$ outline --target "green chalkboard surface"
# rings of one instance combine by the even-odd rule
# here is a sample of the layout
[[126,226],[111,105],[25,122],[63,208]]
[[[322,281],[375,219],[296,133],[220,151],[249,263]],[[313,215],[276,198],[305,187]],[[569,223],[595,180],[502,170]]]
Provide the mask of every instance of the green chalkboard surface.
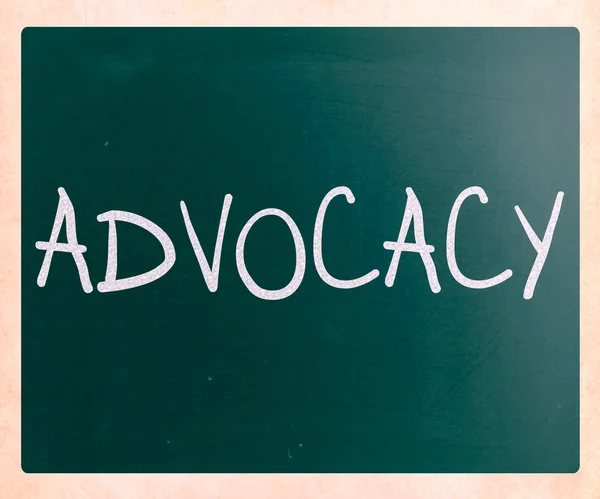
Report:
[[22,34],[22,468],[29,473],[414,472],[573,473],[579,468],[579,32],[573,28],[525,29],[289,28],[26,28]]

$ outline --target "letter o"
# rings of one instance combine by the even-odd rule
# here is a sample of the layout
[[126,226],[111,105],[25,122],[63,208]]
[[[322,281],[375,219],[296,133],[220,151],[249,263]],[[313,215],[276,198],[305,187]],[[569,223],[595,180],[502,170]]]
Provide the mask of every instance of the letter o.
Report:
[[[288,297],[294,293],[300,285],[304,276],[306,265],[306,254],[303,239],[299,229],[291,217],[282,210],[270,208],[260,211],[250,218],[243,228],[239,235],[236,247],[236,262],[239,274],[242,280],[250,292],[254,295],[265,300],[280,300]],[[259,287],[250,275],[246,267],[244,259],[244,253],[245,243],[250,230],[257,221],[266,216],[276,216],[282,219],[288,226],[293,237],[296,255],[296,263],[294,275],[291,280],[284,288],[277,290],[269,290]]]

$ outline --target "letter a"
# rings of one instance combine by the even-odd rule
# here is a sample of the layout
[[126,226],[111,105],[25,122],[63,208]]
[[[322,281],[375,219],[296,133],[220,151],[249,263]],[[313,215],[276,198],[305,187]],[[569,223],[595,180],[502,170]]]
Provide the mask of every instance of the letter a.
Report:
[[[384,248],[390,250],[394,251],[388,272],[385,279],[386,286],[391,287],[394,283],[400,258],[402,251],[416,252],[420,254],[426,270],[430,287],[434,293],[439,293],[441,289],[437,276],[435,265],[430,254],[435,250],[434,246],[428,245],[425,240],[424,232],[423,215],[420,204],[412,189],[408,187],[406,190],[408,197],[403,219],[397,242],[393,242],[387,241],[383,243]],[[414,229],[415,243],[409,243],[405,242],[410,224],[414,218]]]
[[[88,249],[83,245],[79,245],[77,239],[75,215],[74,208],[65,190],[62,187],[58,189],[59,197],[59,202],[51,235],[49,242],[38,241],[35,245],[37,249],[46,251],[45,256],[37,280],[38,287],[44,287],[46,283],[54,251],[71,253],[76,264],[83,289],[87,294],[93,291],[93,287],[90,281],[87,265],[85,260],[83,254]],[[66,218],[66,227],[67,243],[57,243],[63,222]]]

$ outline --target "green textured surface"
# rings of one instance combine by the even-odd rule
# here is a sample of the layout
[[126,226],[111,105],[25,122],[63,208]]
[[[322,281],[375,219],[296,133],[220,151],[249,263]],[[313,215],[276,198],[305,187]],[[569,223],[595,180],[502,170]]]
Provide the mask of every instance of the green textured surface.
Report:
[[[84,29],[27,28],[22,39],[22,466],[29,472],[574,472],[579,467],[579,33],[572,29]],[[94,286],[105,278],[108,224],[95,221],[98,214],[115,209],[135,212],[163,227],[175,245],[178,260],[167,275],[144,287],[113,293],[83,293],[72,257],[56,253],[45,288],[35,285],[44,254],[34,244],[49,239],[58,201],[57,187],[65,187],[75,207],[78,234]],[[254,213],[265,208],[281,208],[298,223],[307,251],[307,271],[298,292],[283,301],[264,301],[252,296],[238,277],[234,248],[241,228]],[[285,286],[293,273],[294,252],[286,224],[270,216],[253,227],[246,248],[247,268],[265,289]],[[382,243],[397,240],[409,186],[419,197],[442,291],[432,294],[419,255],[403,253],[394,287],[383,285],[391,256]],[[324,258],[329,271],[338,278],[352,279],[376,268],[380,278],[356,290],[333,289],[319,279],[311,252],[315,214],[325,193],[342,184],[357,197],[353,206],[338,197],[330,205],[324,228]],[[487,290],[465,289],[452,278],[445,257],[447,219],[457,194],[473,184],[484,188],[490,200],[485,206],[472,196],[463,205],[457,229],[457,259],[463,273],[478,280],[511,268],[510,280]],[[224,241],[218,292],[209,293],[188,238],[178,203],[185,201],[200,241],[211,260],[224,194],[234,195]],[[150,270],[163,259],[159,243],[141,229],[119,222],[119,278]],[[519,204],[538,235],[543,236],[558,190],[566,193],[554,239],[532,300],[523,300],[523,289],[536,254],[513,209]]]

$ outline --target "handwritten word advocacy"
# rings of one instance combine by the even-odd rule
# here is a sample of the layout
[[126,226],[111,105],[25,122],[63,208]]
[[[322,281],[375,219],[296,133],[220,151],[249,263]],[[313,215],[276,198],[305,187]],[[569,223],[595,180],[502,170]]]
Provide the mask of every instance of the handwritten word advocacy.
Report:
[[[239,234],[236,246],[236,263],[239,274],[246,287],[253,295],[265,300],[279,300],[289,297],[298,289],[304,277],[306,266],[306,253],[303,237],[293,219],[281,209],[269,208],[258,212],[249,219]],[[110,292],[134,288],[153,282],[167,273],[175,263],[176,255],[174,246],[168,235],[159,227],[148,219],[134,213],[113,210],[98,215],[97,221],[109,223],[107,268],[104,281],[97,284],[98,292]],[[262,218],[269,216],[279,217],[286,223],[292,235],[296,256],[295,270],[291,281],[283,288],[276,290],[262,289],[248,272],[244,258],[245,243],[253,226]],[[426,243],[422,208],[412,188],[406,188],[407,200],[397,241],[385,241],[382,247],[393,252],[384,285],[391,287],[394,283],[400,258],[403,252],[418,253],[424,265],[431,290],[436,294],[441,291],[434,262],[431,255],[435,247]],[[59,202],[49,242],[36,242],[36,248],[46,252],[37,280],[38,286],[45,287],[54,251],[71,253],[77,267],[83,290],[88,294],[93,291],[84,254],[88,248],[78,243],[74,208],[65,190],[59,187]],[[164,253],[164,261],[152,270],[133,277],[117,279],[117,236],[116,221],[125,222],[136,225],[150,232],[161,243]],[[354,195],[348,187],[341,186],[333,189],[326,194],[317,212],[313,238],[313,256],[316,270],[323,281],[334,288],[347,289],[363,286],[379,277],[379,271],[375,269],[360,277],[349,280],[338,279],[327,271],[322,254],[322,237],[324,221],[329,204],[335,197],[343,195],[348,203],[355,203]],[[474,186],[466,189],[459,194],[451,210],[447,229],[446,252],[448,266],[455,281],[468,288],[483,289],[498,285],[512,276],[512,271],[508,269],[493,277],[481,280],[472,279],[464,275],[458,267],[455,254],[455,237],[457,220],[462,204],[469,196],[477,195],[481,203],[488,203],[487,195],[481,187]],[[180,206],[187,232],[208,289],[212,292],[217,292],[222,247],[229,212],[233,197],[228,193],[224,199],[213,257],[210,265],[192,224],[185,202],[181,201]],[[536,253],[536,257],[525,286],[523,295],[526,300],[531,298],[548,254],[559,215],[564,193],[558,192],[543,239],[538,237],[519,207],[515,206],[516,214]],[[65,219],[67,243],[59,243],[58,238]],[[414,243],[406,241],[411,222],[413,223]]]

